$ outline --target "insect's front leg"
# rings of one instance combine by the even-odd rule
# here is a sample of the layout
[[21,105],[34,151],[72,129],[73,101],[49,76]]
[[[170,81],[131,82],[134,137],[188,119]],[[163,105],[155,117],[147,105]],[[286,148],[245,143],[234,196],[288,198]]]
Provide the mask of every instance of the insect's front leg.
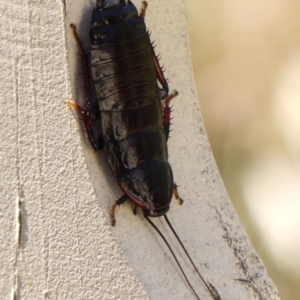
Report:
[[181,205],[182,205],[184,201],[183,200],[179,195],[177,187],[178,187],[174,182],[173,188],[173,192],[176,199],[179,203]]
[[100,119],[100,112],[98,106],[98,104],[94,102],[93,92],[92,92],[90,71],[88,55],[85,50],[79,36],[77,32],[76,25],[70,24],[73,34],[80,51],[81,63],[85,95],[85,103],[84,108],[75,103],[71,101],[65,101],[65,104],[77,110],[81,113],[88,137],[89,140],[92,146],[96,151],[102,149],[104,145],[103,136],[102,138],[101,129],[96,135],[93,129],[92,123]]
[[116,201],[115,202],[112,206],[110,212],[111,225],[114,226],[115,226],[116,221],[115,218],[115,211],[117,207],[124,203],[128,200],[128,197],[125,195],[124,195],[121,197]]

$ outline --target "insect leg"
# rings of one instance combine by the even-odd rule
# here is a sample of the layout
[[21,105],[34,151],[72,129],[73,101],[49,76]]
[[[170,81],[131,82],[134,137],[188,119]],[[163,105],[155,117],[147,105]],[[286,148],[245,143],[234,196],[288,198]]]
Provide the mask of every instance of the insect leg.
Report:
[[148,5],[147,1],[142,1],[140,12],[139,16],[144,19],[145,18],[146,10]]
[[104,142],[101,134],[96,138],[93,131],[92,124],[92,120],[90,109],[86,110],[72,101],[66,100],[63,102],[68,106],[75,109],[81,113],[83,122],[84,122],[88,138],[91,144],[95,151],[101,150],[104,146]]
[[179,195],[177,187],[178,187],[174,182],[173,188],[173,192],[176,199],[179,203],[181,205],[182,205],[184,201],[183,200]]
[[83,73],[84,85],[86,95],[87,104],[92,107],[93,101],[94,103],[91,85],[91,79],[89,69],[89,65],[88,60],[89,62],[88,56],[77,32],[76,25],[74,24],[70,24],[73,34],[81,53],[80,52],[81,60],[81,65]]
[[157,80],[159,81],[163,88],[163,90],[165,93],[165,95],[168,95],[169,89],[168,84],[166,78],[165,78],[163,73],[163,69],[160,65],[159,63],[159,59],[157,55],[155,53],[153,43],[151,47],[152,49],[154,61],[154,65],[155,67]]
[[128,197],[125,195],[124,195],[116,201],[115,202],[112,206],[110,212],[111,225],[114,226],[115,226],[116,221],[115,218],[115,211],[117,207],[118,206],[119,206],[124,203],[128,200]]
[[165,99],[164,115],[163,120],[163,124],[166,136],[167,141],[168,140],[170,129],[170,122],[171,118],[170,117],[171,113],[171,109],[169,105],[171,100],[176,96],[178,95],[178,93],[175,89],[170,95],[169,94],[166,100]]
[[85,93],[85,99],[86,103],[84,108],[70,101],[64,101],[67,105],[81,112],[85,126],[88,138],[93,147],[96,151],[103,148],[104,142],[101,134],[97,132],[97,138],[94,132],[92,126],[92,122],[100,118],[100,113],[98,107],[94,101],[91,84],[91,78],[89,70],[88,56],[84,48],[79,36],[77,32],[76,25],[70,24],[74,37],[80,50],[81,61],[81,65],[83,74],[84,87]]
[[[164,99],[168,94],[169,89],[168,86],[167,81],[164,76],[163,72],[163,68],[160,66],[159,61],[159,57],[156,55],[154,50],[155,46],[151,42],[151,47],[153,55],[154,60],[154,64],[156,72],[156,76],[163,88],[161,91],[161,98]],[[144,19],[146,14],[146,9],[147,11],[148,4],[146,1],[142,1],[142,5],[141,7],[139,16]]]

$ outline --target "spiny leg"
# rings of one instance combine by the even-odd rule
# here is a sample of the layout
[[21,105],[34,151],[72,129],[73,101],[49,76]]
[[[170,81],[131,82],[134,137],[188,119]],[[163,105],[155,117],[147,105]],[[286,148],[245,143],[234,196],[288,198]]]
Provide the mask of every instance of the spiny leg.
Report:
[[112,206],[110,212],[111,225],[114,226],[115,226],[116,221],[115,218],[115,211],[117,207],[124,203],[128,200],[128,197],[125,195],[124,195],[121,197],[116,201],[115,202]]
[[154,64],[156,73],[156,77],[158,81],[159,81],[162,86],[162,90],[165,92],[163,96],[162,95],[162,100],[164,99],[167,94],[168,96],[169,89],[167,81],[165,77],[164,76],[163,69],[160,65],[159,61],[159,57],[155,54],[153,43],[152,44],[151,46],[154,60]]
[[175,89],[170,95],[169,94],[167,98],[165,101],[164,113],[163,120],[163,124],[166,136],[167,141],[169,137],[170,128],[170,124],[171,116],[170,118],[171,113],[171,109],[169,105],[171,100],[178,95],[178,93]]
[[182,205],[184,201],[183,200],[179,195],[177,187],[178,187],[174,182],[173,188],[173,192],[176,199],[179,203],[181,205]]
[[85,94],[85,98],[87,102],[87,106],[92,107],[94,103],[93,95],[91,85],[91,79],[89,69],[89,61],[88,56],[84,48],[79,36],[77,32],[77,29],[75,24],[70,24],[73,34],[74,37],[80,50],[81,64],[83,74]]
[[92,122],[100,119],[100,115],[99,110],[97,110],[96,104],[94,101],[91,84],[91,79],[89,69],[89,63],[88,56],[84,48],[79,36],[77,32],[76,25],[70,24],[74,37],[78,46],[80,50],[81,64],[83,76],[84,83],[85,97],[85,106],[84,108],[78,105],[71,101],[65,101],[65,104],[79,111],[82,115],[83,120],[89,140],[93,148],[97,151],[103,148],[104,143],[101,133],[96,139],[92,126]]
[[[160,96],[161,100],[165,99],[164,118],[163,123],[166,136],[167,141],[168,140],[170,128],[170,116],[171,110],[169,106],[169,104],[172,99],[173,98],[178,95],[178,92],[175,90],[172,94],[168,95],[169,89],[167,81],[165,77],[164,76],[163,69],[160,65],[159,62],[159,58],[155,53],[154,47],[155,47],[152,42],[151,47],[152,51],[154,60],[154,64],[156,72],[156,77],[162,86],[162,89],[160,89]],[[148,5],[146,1],[142,1],[142,6],[140,12],[140,17],[145,18],[145,16],[146,10]]]
[[[164,127],[167,139],[168,139],[169,134],[170,122],[170,116],[171,110],[169,106],[169,101],[170,103],[171,99],[178,95],[178,91],[174,91],[172,94],[168,95],[169,89],[167,81],[164,76],[163,72],[163,68],[160,66],[158,57],[155,53],[153,42],[151,46],[154,60],[154,65],[155,67],[157,80],[159,81],[162,86],[160,98],[162,100],[166,98],[165,104],[164,115]],[[148,5],[146,1],[142,1],[142,6],[140,12],[140,17],[145,18],[146,10]]]
[[[155,47],[153,43],[151,43],[151,45],[154,61],[154,65],[155,67],[157,80],[159,81],[163,88],[163,91],[166,92],[162,94],[165,96],[168,95],[169,88],[168,87],[167,81],[164,76],[163,72],[163,68],[160,66],[159,62],[159,58],[155,53],[154,49]],[[148,3],[145,1],[143,1],[142,4],[140,11],[140,15],[139,16],[144,19],[146,14],[147,6],[148,8]],[[163,95],[162,97],[164,98]]]

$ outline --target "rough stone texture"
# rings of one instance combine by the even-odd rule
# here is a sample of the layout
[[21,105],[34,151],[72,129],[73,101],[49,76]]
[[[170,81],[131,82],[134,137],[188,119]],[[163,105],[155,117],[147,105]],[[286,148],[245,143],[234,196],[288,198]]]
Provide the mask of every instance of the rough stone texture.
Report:
[[[0,299],[58,299],[193,299],[192,294],[166,248],[145,221],[140,212],[135,217],[131,212],[129,203],[117,209],[117,225],[112,229],[109,224],[109,210],[111,203],[121,195],[102,153],[94,153],[81,130],[80,124],[69,109],[62,104],[65,99],[80,101],[81,93],[76,46],[70,35],[68,24],[75,21],[82,36],[86,31],[92,6],[91,1],[61,1],[19,0],[9,1],[1,0],[0,60],[2,69],[0,73],[1,95],[1,144],[0,277]],[[169,143],[169,154],[176,181],[180,186],[180,193],[185,202],[183,207],[174,202],[168,215],[205,279],[215,287],[223,300],[258,299],[279,299],[275,288],[247,237],[231,206],[214,161],[207,139],[195,90],[189,52],[184,1],[173,0],[172,5],[162,0],[152,0],[149,4],[146,20],[162,59],[171,88],[176,88],[180,94],[174,101],[174,122]],[[162,219],[153,220],[163,231],[175,250],[194,287],[203,299],[212,299],[197,278]]]

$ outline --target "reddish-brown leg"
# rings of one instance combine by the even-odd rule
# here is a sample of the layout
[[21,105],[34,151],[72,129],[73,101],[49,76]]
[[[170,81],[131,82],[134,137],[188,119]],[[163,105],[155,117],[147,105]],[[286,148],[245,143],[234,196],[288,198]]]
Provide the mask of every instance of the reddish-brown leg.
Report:
[[146,12],[148,5],[147,1],[142,1],[140,12],[139,16],[144,19],[146,14]]
[[171,100],[176,96],[178,95],[178,93],[175,89],[166,99],[165,102],[164,115],[163,120],[163,124],[166,136],[167,141],[168,140],[170,129],[170,124],[171,116],[170,118],[171,113],[171,109],[169,105]]
[[74,37],[80,50],[81,64],[82,71],[84,83],[85,96],[86,104],[88,107],[92,107],[94,103],[92,90],[91,85],[91,79],[89,69],[89,61],[88,56],[84,48],[79,36],[77,32],[76,25],[74,24],[70,24],[73,34]]
[[[168,94],[168,86],[167,81],[164,76],[162,67],[160,66],[158,57],[155,53],[153,45],[152,46],[152,50],[154,59],[154,63],[156,71],[156,76],[161,85],[162,85],[163,89],[164,90],[166,95]],[[143,1],[141,7],[139,16],[144,19],[146,14],[146,12],[148,5],[147,1]]]
[[184,201],[183,200],[183,199],[179,197],[181,196],[179,196],[177,188],[178,187],[174,182],[173,190],[175,198],[176,198],[180,205],[182,205]]
[[165,91],[167,95],[169,90],[167,81],[164,76],[162,67],[160,66],[158,57],[156,56],[153,45],[152,47],[152,50],[154,59],[154,63],[155,67],[157,80],[159,81],[162,86],[164,91]]
[[76,25],[70,24],[74,37],[80,50],[81,64],[82,71],[84,84],[85,98],[85,107],[82,107],[75,103],[71,101],[65,101],[65,104],[75,109],[81,113],[82,117],[90,143],[95,150],[100,150],[103,146],[104,142],[102,137],[99,132],[96,137],[93,131],[92,123],[101,117],[98,117],[98,115],[94,101],[93,96],[91,84],[91,79],[89,69],[89,63],[88,56],[84,48],[79,36],[77,32]]

